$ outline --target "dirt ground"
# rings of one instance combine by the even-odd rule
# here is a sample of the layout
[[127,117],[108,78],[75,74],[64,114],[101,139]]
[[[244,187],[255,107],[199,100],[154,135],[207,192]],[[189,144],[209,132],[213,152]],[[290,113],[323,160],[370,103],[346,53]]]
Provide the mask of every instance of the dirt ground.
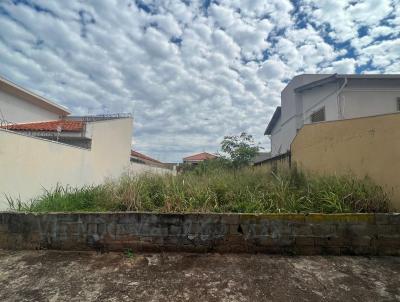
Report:
[[400,258],[390,257],[369,258],[361,257],[298,256],[294,257],[286,256],[235,254],[130,254],[116,253],[100,254],[84,252],[26,251],[16,252],[0,251],[0,301],[185,301],[348,301],[400,301]]

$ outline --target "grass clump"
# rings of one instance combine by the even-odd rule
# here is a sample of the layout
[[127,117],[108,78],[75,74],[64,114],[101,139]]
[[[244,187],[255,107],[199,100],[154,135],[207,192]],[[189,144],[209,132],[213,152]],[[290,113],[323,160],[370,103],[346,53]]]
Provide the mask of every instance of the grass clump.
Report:
[[34,212],[63,211],[140,211],[163,212],[213,212],[220,213],[224,212],[239,213],[306,213],[313,212],[328,213],[369,212],[386,212],[390,211],[388,195],[368,178],[360,180],[350,176],[322,176],[310,175],[299,172],[295,169],[274,173],[263,168],[245,168],[238,170],[218,166],[211,169],[200,167],[177,176],[167,176],[145,175],[138,177],[126,175],[117,181],[106,183],[102,185],[85,187],[80,189],[59,187],[26,204],[9,202],[14,210]]

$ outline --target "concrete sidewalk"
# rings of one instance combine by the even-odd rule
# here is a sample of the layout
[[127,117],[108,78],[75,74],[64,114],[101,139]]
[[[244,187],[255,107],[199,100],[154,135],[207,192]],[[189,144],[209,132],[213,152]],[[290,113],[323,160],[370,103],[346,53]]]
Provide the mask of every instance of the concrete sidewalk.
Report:
[[364,301],[400,301],[400,258],[390,257],[369,258],[359,257],[342,257],[322,256],[298,257],[238,254],[138,254],[128,255],[113,253],[99,255],[92,253],[41,251],[32,251],[12,252],[2,250],[0,254],[0,301],[203,301]]

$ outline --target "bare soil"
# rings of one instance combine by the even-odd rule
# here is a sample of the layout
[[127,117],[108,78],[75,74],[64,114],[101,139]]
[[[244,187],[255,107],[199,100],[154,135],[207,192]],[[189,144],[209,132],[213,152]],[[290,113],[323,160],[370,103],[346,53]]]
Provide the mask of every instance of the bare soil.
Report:
[[348,301],[400,301],[400,258],[392,257],[375,257],[371,258],[359,257],[309,256],[282,256],[238,254],[184,254],[180,253],[154,254],[136,254],[130,255],[119,253],[98,254],[89,252],[25,251],[14,252],[2,250],[0,254],[0,301],[185,301]]

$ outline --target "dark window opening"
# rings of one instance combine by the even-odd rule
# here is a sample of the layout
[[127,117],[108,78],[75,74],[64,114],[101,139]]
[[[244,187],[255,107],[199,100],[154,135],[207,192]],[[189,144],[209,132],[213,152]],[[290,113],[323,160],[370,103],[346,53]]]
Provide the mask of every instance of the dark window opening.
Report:
[[397,97],[397,111],[400,111],[400,97]]
[[324,121],[325,121],[325,109],[324,107],[315,112],[311,114],[311,123],[319,122]]

